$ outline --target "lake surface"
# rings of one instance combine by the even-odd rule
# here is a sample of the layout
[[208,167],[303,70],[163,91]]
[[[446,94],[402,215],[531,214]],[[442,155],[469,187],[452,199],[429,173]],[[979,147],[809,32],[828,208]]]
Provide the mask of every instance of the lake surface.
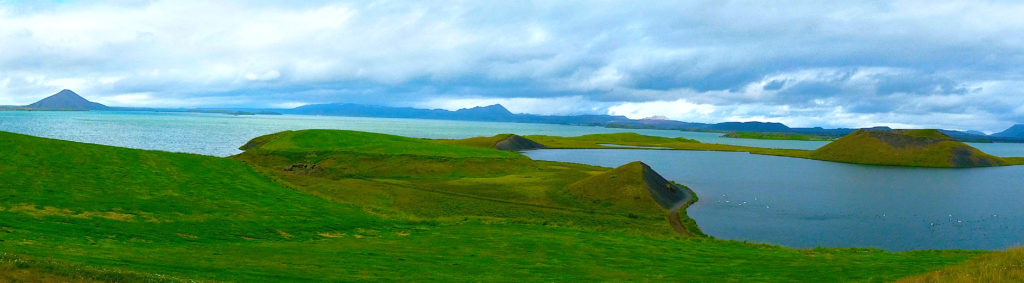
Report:
[[791,158],[728,152],[605,149],[601,150],[538,150],[525,152],[533,159],[581,163],[611,167],[638,160],[645,162],[667,178],[688,186],[698,194],[699,200],[687,210],[704,232],[717,238],[776,244],[791,247],[869,247],[897,251],[919,249],[975,249],[1000,250],[1024,243],[1024,210],[1020,207],[1024,198],[1024,166],[960,169],[907,168],[857,165]]
[[686,136],[688,132],[663,130],[639,130],[544,124],[486,122],[323,116],[291,115],[270,115],[238,116],[204,113],[119,111],[0,111],[0,131],[5,131],[43,137],[132,148],[194,153],[217,156],[227,156],[240,153],[239,147],[255,137],[286,130],[317,129],[341,129],[374,132],[422,138],[465,138],[479,136],[491,136],[504,133],[570,136],[601,133],[634,132],[646,135],[670,137]]
[[[640,129],[622,129],[598,127],[545,124],[460,121],[293,115],[269,115],[239,116],[205,113],[125,111],[0,111],[0,130],[50,138],[134,148],[193,153],[218,156],[227,156],[240,153],[237,148],[254,137],[286,130],[317,129],[342,129],[375,132],[422,138],[463,138],[510,133],[532,135],[578,136],[588,134],[631,132],[647,135],[669,137],[683,137],[703,142],[758,147],[814,150],[828,143],[823,141],[766,140],[725,138],[719,133]],[[987,153],[999,156],[1024,156],[1024,144],[994,143],[972,144]]]

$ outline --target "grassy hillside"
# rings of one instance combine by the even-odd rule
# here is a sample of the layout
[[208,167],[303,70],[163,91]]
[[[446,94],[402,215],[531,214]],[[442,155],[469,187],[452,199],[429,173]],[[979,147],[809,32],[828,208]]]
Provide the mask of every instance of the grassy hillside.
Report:
[[1007,165],[1008,161],[984,153],[970,146],[955,140],[936,130],[894,130],[860,129],[813,152],[810,156],[816,159],[841,162],[878,165],[912,166],[925,167],[977,167]]
[[[929,251],[894,253],[859,249],[795,249],[701,238],[680,237],[667,228],[664,215],[626,214],[626,210],[596,210],[585,202],[555,190],[609,169],[554,162],[537,162],[502,151],[485,152],[461,147],[427,145],[436,142],[352,132],[316,132],[318,138],[348,140],[351,147],[332,141],[320,143],[302,134],[263,137],[235,160],[187,154],[137,150],[45,139],[0,132],[0,231],[0,281],[24,278],[112,281],[175,281],[187,279],[240,282],[433,279],[443,281],[566,280],[777,281],[885,281],[950,266],[980,253],[965,251]],[[290,170],[292,162],[326,162],[330,158],[360,157],[371,165],[439,159],[429,167],[449,161],[459,174],[438,176],[413,170],[414,165],[390,166],[409,170],[390,178],[384,169]],[[479,165],[466,159],[498,161],[501,168],[479,176],[461,167]],[[404,154],[399,148],[367,146],[377,142],[420,149],[415,155]]]
[[488,150],[470,146],[454,146],[428,142],[420,139],[381,134],[352,131],[330,130],[303,130],[301,131],[286,131],[257,138],[241,147],[245,149],[256,148],[263,151],[292,152],[324,151],[349,152],[367,154],[392,155],[418,155],[448,157],[520,158],[520,155],[503,151]]
[[678,202],[685,200],[689,192],[683,192],[684,188],[678,188],[664,179],[642,162],[633,162],[576,182],[568,186],[568,191],[582,200],[587,200],[604,207],[610,208],[615,207],[622,210],[640,212],[652,214],[662,213]]
[[513,134],[500,134],[490,137],[476,137],[464,139],[449,139],[435,140],[438,142],[446,144],[459,145],[465,145],[469,146],[503,150],[508,151],[517,151],[546,148],[545,146],[527,138]]

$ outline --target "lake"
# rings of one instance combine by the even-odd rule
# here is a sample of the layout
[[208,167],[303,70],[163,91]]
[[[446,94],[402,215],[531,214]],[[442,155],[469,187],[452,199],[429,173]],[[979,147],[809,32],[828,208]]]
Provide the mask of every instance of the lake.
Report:
[[601,150],[538,150],[525,152],[532,159],[581,163],[611,167],[638,160],[643,161],[667,178],[688,186],[698,194],[699,201],[686,210],[704,232],[717,238],[776,244],[791,247],[867,247],[898,251],[920,249],[975,249],[1000,250],[1024,243],[1024,210],[1020,209],[1024,194],[1024,166],[959,169],[908,168],[846,164],[803,159],[730,152],[605,149]]
[[241,152],[238,148],[252,138],[285,130],[318,129],[338,129],[364,131],[423,138],[465,138],[479,136],[490,136],[505,133],[571,136],[600,133],[635,132],[646,135],[672,137],[686,136],[686,132],[665,130],[638,130],[546,124],[459,121],[295,115],[271,115],[237,116],[221,114],[176,112],[110,111],[0,111],[0,131],[5,131],[43,137],[132,148],[192,153],[217,156],[230,156]]

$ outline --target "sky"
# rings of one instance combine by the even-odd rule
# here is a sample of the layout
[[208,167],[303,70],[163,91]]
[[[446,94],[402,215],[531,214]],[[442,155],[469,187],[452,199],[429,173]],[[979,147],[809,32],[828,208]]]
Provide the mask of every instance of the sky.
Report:
[[998,132],[1024,120],[1024,16],[1024,3],[1017,1],[421,1],[23,1],[0,0],[0,105],[25,105],[64,89],[72,89],[88,99],[114,106],[167,107],[261,107],[288,108],[308,104],[340,102],[450,109],[501,104],[513,112],[551,115],[606,114],[640,118],[659,116],[690,122],[758,121],[781,122],[791,126],[937,128]]

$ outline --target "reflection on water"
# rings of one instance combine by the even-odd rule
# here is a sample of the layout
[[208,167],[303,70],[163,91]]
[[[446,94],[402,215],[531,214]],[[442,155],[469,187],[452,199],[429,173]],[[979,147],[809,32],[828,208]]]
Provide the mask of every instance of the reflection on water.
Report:
[[604,149],[600,150],[538,150],[525,153],[533,159],[573,162],[612,167],[636,160],[644,161],[664,176],[692,188],[701,199],[687,210],[704,232],[717,238],[776,244],[792,247],[870,247],[896,251],[916,249],[1003,249],[1024,243],[1024,210],[1019,209],[1024,197],[1024,166],[964,169],[907,168],[857,165],[730,152]]

